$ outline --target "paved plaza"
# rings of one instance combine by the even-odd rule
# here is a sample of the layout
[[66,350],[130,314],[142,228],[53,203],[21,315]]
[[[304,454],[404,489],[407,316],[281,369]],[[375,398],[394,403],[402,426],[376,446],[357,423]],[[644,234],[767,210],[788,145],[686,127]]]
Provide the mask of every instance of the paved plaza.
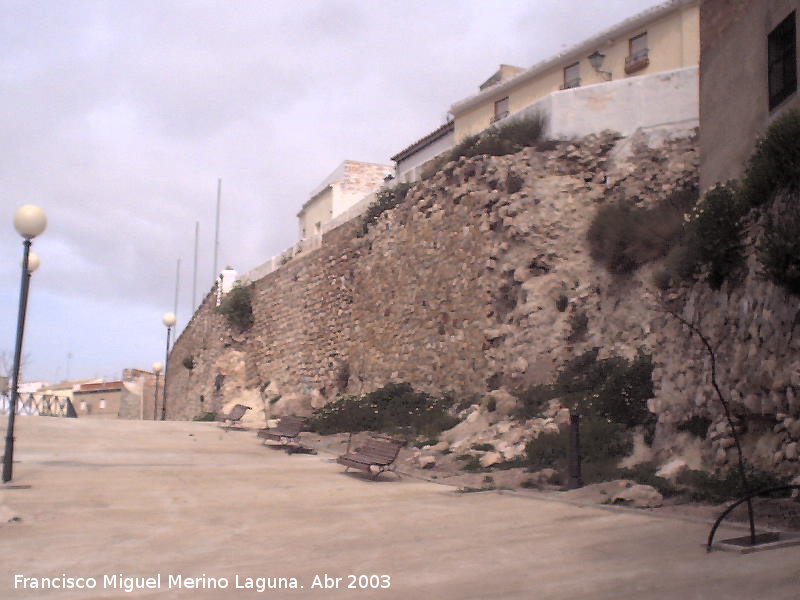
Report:
[[[261,446],[253,432],[224,432],[215,423],[157,422],[21,417],[18,421],[14,487],[0,491],[0,513],[18,518],[0,526],[0,598],[260,598],[577,599],[671,598],[680,599],[797,599],[800,595],[800,547],[743,555],[704,551],[707,524],[606,507],[582,507],[551,500],[532,492],[456,493],[452,487],[389,474],[377,482],[344,472],[328,455],[290,455]],[[38,589],[44,585],[84,585],[83,589]]]

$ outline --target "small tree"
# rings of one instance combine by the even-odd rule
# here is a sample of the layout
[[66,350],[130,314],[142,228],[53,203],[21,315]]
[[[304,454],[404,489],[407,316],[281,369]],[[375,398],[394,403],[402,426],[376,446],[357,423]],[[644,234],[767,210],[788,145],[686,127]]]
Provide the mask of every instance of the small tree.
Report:
[[242,332],[250,328],[254,322],[251,296],[253,284],[249,286],[244,286],[236,285],[224,298],[217,309],[218,312],[226,316],[230,325],[239,331]]

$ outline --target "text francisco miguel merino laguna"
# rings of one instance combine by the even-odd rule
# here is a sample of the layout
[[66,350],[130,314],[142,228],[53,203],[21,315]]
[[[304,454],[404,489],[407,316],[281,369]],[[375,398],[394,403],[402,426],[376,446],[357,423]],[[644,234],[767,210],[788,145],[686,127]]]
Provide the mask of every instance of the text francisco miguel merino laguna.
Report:
[[[122,574],[105,575],[101,578],[97,577],[76,577],[63,574],[53,577],[30,577],[20,574],[14,574],[14,589],[62,590],[67,589],[92,589],[117,590],[128,593],[138,590],[183,589],[196,589],[200,590],[217,589],[248,590],[263,592],[273,589],[304,589],[295,577],[244,577],[237,574],[233,579],[226,577],[209,577],[204,574],[198,577],[186,577],[181,575],[129,576]],[[337,589],[341,588],[360,589],[385,589],[391,586],[390,575],[350,575],[346,577],[333,577],[326,574],[314,575],[309,588],[314,589]]]

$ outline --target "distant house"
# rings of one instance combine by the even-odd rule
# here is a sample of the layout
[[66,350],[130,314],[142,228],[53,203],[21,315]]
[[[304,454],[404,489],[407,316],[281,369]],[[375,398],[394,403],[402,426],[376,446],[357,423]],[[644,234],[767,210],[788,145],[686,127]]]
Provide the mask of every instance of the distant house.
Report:
[[324,225],[342,214],[382,186],[387,176],[393,175],[393,166],[387,165],[345,160],[315,189],[298,214],[300,239],[305,239],[322,233]]
[[703,0],[700,10],[701,57],[700,62],[700,185],[703,190],[717,183],[740,178],[757,141],[776,117],[791,109],[800,108],[800,97],[797,92],[797,65],[798,29],[797,24],[800,0]]
[[413,143],[390,158],[395,162],[396,181],[403,183],[410,183],[419,179],[421,168],[425,163],[453,147],[454,143],[454,124],[451,120]]
[[547,133],[553,137],[579,136],[604,128],[616,129],[625,135],[636,128],[697,119],[697,67],[699,59],[699,12],[697,0],[673,0],[634,16],[562,53],[524,70],[504,65],[481,85],[479,93],[454,104],[450,110],[454,118],[454,139],[455,143],[535,107],[549,119]]
[[110,381],[108,382],[84,383],[79,385],[72,393],[72,403],[79,417],[89,416],[93,417],[118,418],[120,407],[120,402],[123,386],[123,381]]

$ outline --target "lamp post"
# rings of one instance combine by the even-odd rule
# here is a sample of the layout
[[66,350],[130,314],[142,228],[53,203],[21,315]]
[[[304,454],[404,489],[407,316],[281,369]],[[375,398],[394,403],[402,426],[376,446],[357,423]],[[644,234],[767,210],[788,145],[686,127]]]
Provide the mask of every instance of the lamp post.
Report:
[[154,407],[153,420],[156,420],[157,416],[157,399],[159,387],[159,377],[163,367],[162,363],[158,362],[153,362],[152,369],[156,377],[155,383],[154,398]]
[[163,323],[167,328],[166,348],[164,370],[164,388],[162,404],[161,420],[164,421],[166,418],[166,406],[167,396],[166,392],[167,388],[168,364],[168,360],[171,328],[176,324],[176,318],[175,314],[171,312],[168,312],[163,315],[162,320]]
[[5,442],[5,451],[3,459],[3,467],[2,480],[5,484],[12,479],[15,413],[17,409],[20,363],[30,277],[32,272],[39,266],[40,262],[37,256],[30,251],[33,238],[39,235],[45,230],[47,223],[46,215],[42,209],[33,205],[24,205],[15,213],[14,226],[18,233],[24,238],[20,296],[14,359],[12,376],[8,423]]

